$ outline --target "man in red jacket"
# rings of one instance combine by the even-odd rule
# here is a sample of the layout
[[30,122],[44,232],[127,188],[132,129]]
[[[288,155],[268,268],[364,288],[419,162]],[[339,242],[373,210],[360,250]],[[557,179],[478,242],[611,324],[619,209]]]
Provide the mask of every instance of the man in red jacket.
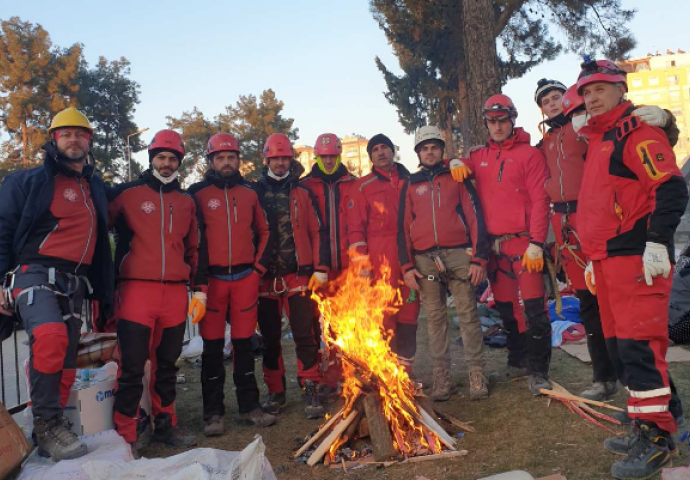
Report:
[[270,393],[263,409],[276,415],[286,402],[285,391],[285,372],[282,356],[281,341],[282,313],[284,308],[289,319],[297,355],[298,377],[303,390],[306,405],[305,412],[308,418],[321,418],[325,413],[319,397],[319,388],[323,380],[318,366],[320,334],[318,307],[311,297],[311,291],[326,284],[328,280],[329,260],[328,239],[313,195],[299,183],[299,178],[304,169],[294,158],[294,152],[288,136],[282,134],[273,134],[266,140],[263,151],[266,165],[256,186],[269,216],[269,221],[276,237],[269,251],[268,270],[260,285],[259,292],[258,319],[266,349],[263,358],[264,379]]
[[[549,174],[546,163],[540,150],[530,146],[530,136],[521,128],[515,128],[514,124],[518,113],[511,99],[500,94],[489,97],[484,108],[484,117],[490,136],[487,146],[470,153],[467,159],[451,161],[452,174],[456,181],[462,181],[473,171],[493,250],[489,266],[490,277],[497,308],[508,332],[508,374],[517,377],[525,366],[529,375],[529,389],[533,395],[540,395],[539,389],[550,389],[548,375],[551,353],[551,325],[545,306],[545,296],[543,276],[543,246],[548,231],[549,201],[544,186]],[[523,322],[518,301],[520,293],[524,303],[527,325]]]
[[[156,134],[148,148],[150,167],[138,180],[123,184],[110,192],[109,217],[118,234],[115,262],[118,282],[115,303],[118,342],[121,352],[120,368],[114,407],[114,423],[119,434],[132,446],[133,454],[137,456],[139,447],[145,446],[144,438],[137,444],[137,426],[140,399],[144,388],[150,388],[155,430],[152,440],[178,447],[188,447],[196,444],[196,438],[185,434],[178,427],[174,404],[178,369],[175,364],[181,352],[189,306],[193,315],[203,316],[206,286],[199,285],[190,305],[188,299],[188,286],[194,277],[197,264],[199,241],[196,206],[193,199],[181,190],[177,176],[185,150],[182,138],[173,130],[162,130]],[[146,360],[151,361],[151,385],[144,386],[142,382]]]
[[207,247],[200,250],[196,284],[208,284],[208,302],[206,314],[200,322],[200,333],[204,341],[201,378],[205,427],[205,436],[221,436],[224,431],[224,396],[225,370],[223,363],[226,323],[229,318],[233,357],[233,378],[241,416],[254,425],[263,427],[273,425],[277,417],[261,410],[259,392],[254,374],[254,357],[251,339],[257,325],[258,288],[262,276],[268,268],[268,246],[271,242],[268,221],[255,188],[244,180],[240,172],[240,151],[237,139],[233,135],[221,133],[211,136],[207,146],[209,168],[204,180],[191,186],[189,192],[194,198],[202,220],[200,225]]
[[[347,205],[356,177],[351,175],[341,161],[342,147],[340,139],[332,133],[324,133],[317,138],[314,149],[317,161],[312,168],[311,173],[304,177],[301,182],[313,195],[316,199],[320,214],[325,224],[325,228],[328,233],[330,253],[330,263],[329,280],[335,279],[342,271],[347,269],[349,264],[348,247]],[[335,390],[341,375],[341,370],[334,351],[323,352],[322,367],[325,385],[331,390]]]
[[618,376],[629,390],[628,413],[633,420],[631,434],[626,438],[614,437],[606,440],[604,447],[617,453],[628,453],[627,458],[612,465],[611,473],[616,479],[648,478],[670,462],[671,435],[677,430],[676,422],[669,410],[669,402],[672,393],[665,355],[668,345],[668,309],[671,284],[671,263],[674,258],[673,235],[687,204],[688,196],[687,187],[676,164],[675,156],[666,137],[660,129],[645,124],[632,114],[635,108],[625,97],[627,86],[626,73],[609,61],[589,61],[584,63],[577,85],[591,118],[581,132],[590,138],[581,191],[578,198],[579,228],[583,250],[591,261],[585,271],[590,283],[595,283],[604,334]]
[[485,280],[489,248],[484,222],[475,190],[470,181],[460,184],[454,181],[443,161],[444,141],[438,128],[434,126],[424,126],[415,133],[415,149],[422,167],[419,172],[413,173],[403,187],[399,214],[403,223],[398,235],[398,251],[406,285],[413,290],[421,291],[421,301],[427,314],[429,349],[434,365],[434,379],[431,397],[436,401],[447,401],[451,395],[449,333],[446,300],[446,288],[452,292],[460,323],[465,359],[469,372],[470,400],[482,399],[488,396],[488,381],[483,372],[483,334],[477,311],[475,287]]
[[367,150],[373,165],[372,172],[356,181],[348,205],[348,236],[350,253],[354,261],[370,260],[372,267],[372,276],[377,281],[381,276],[384,263],[390,268],[389,279],[391,286],[400,289],[403,305],[396,313],[387,316],[384,320],[385,330],[394,330],[394,336],[390,343],[401,364],[410,372],[416,351],[417,318],[419,313],[419,301],[404,282],[399,262],[397,239],[399,216],[400,193],[409,173],[403,165],[395,162],[395,147],[391,140],[383,134],[377,134],[368,141]]

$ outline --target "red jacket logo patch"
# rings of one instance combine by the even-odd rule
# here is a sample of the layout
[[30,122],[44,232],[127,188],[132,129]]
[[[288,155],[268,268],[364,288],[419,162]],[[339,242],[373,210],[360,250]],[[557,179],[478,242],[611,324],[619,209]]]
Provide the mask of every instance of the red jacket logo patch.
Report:
[[220,200],[214,198],[214,199],[209,200],[207,205],[210,210],[215,210],[219,208],[221,204]]
[[426,185],[421,185],[417,187],[415,191],[418,196],[421,196],[426,194],[428,190],[428,186]]
[[156,209],[154,204],[152,203],[154,202],[147,201],[143,203],[142,202],[141,209],[144,213],[149,214],[153,213]]
[[70,188],[63,190],[63,198],[68,201],[71,202],[76,202],[78,198],[77,195],[76,191]]

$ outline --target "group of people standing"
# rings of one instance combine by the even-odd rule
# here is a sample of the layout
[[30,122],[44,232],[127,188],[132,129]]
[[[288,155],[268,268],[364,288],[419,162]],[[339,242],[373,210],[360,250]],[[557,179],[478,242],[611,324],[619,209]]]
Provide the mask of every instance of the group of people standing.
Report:
[[[689,197],[664,130],[673,117],[657,107],[635,107],[625,99],[626,74],[609,61],[588,61],[573,88],[553,80],[540,80],[535,96],[549,127],[538,147],[530,146],[530,135],[516,125],[517,109],[507,95],[492,95],[482,111],[489,138],[485,146],[473,147],[464,159],[444,159],[445,142],[437,127],[421,127],[414,136],[420,169],[412,174],[395,159],[395,147],[387,135],[377,134],[367,144],[373,172],[357,179],[342,164],[342,144],[334,134],[319,135],[314,149],[317,162],[306,177],[287,136],[273,133],[263,147],[264,166],[258,182],[247,182],[240,173],[240,146],[236,137],[221,132],[208,139],[208,170],[203,180],[182,191],[177,175],[186,149],[180,135],[170,129],[157,132],[148,148],[150,166],[138,180],[109,189],[95,173],[89,154],[93,130],[85,116],[70,107],[53,118],[43,166],[9,175],[0,189],[0,272],[6,279],[0,314],[17,313],[31,338],[30,376],[34,431],[41,452],[58,460],[85,455],[87,446],[69,431],[61,415],[74,375],[84,297],[99,300],[98,330],[116,331],[121,355],[113,423],[135,452],[151,440],[182,447],[194,446],[196,439],[178,428],[175,406],[177,366],[188,316],[199,325],[204,345],[201,374],[205,436],[225,433],[223,349],[227,322],[231,327],[233,376],[241,419],[260,428],[273,425],[286,401],[286,380],[281,348],[283,313],[289,319],[297,355],[297,371],[308,418],[322,418],[328,397],[337,392],[340,370],[336,352],[322,351],[319,313],[310,292],[327,286],[352,263],[367,262],[360,270],[374,281],[386,277],[404,301],[386,316],[383,327],[391,333],[391,349],[408,373],[414,364],[420,299],[426,313],[433,370],[430,396],[444,402],[458,389],[451,379],[447,293],[454,297],[469,376],[469,398],[482,400],[490,394],[482,358],[483,336],[477,312],[476,288],[488,279],[508,337],[507,377],[527,377],[531,394],[550,388],[551,328],[547,311],[543,273],[549,217],[557,240],[552,255],[563,268],[580,301],[594,372],[593,384],[582,395],[603,401],[616,393],[618,380],[631,392],[624,421],[633,422],[628,437],[608,439],[605,448],[628,456],[611,468],[615,478],[644,478],[668,463],[676,448],[672,437],[683,414],[664,357],[668,342],[666,329],[674,232]],[[264,339],[263,375],[269,395],[261,402],[255,373],[252,337],[258,326]],[[144,387],[151,391],[153,425],[139,422],[139,405]],[[116,232],[114,264],[107,235]],[[150,361],[150,384],[143,385],[146,362]]]

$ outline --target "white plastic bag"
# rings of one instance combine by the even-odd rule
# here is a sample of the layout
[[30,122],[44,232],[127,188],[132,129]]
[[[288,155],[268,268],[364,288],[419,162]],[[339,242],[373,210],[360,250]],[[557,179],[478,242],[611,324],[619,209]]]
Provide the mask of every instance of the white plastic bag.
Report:
[[191,339],[187,345],[183,347],[182,351],[179,358],[184,359],[188,361],[193,363],[196,359],[202,355],[203,351],[203,340],[201,336],[196,336]]

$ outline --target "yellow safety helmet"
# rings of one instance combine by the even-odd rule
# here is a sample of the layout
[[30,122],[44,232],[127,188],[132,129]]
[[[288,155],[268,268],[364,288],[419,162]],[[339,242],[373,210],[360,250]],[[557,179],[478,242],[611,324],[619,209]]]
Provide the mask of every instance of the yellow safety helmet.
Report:
[[87,130],[93,135],[93,130],[87,117],[75,108],[69,107],[56,114],[51,123],[49,130],[51,136],[55,129],[66,127],[79,127]]

